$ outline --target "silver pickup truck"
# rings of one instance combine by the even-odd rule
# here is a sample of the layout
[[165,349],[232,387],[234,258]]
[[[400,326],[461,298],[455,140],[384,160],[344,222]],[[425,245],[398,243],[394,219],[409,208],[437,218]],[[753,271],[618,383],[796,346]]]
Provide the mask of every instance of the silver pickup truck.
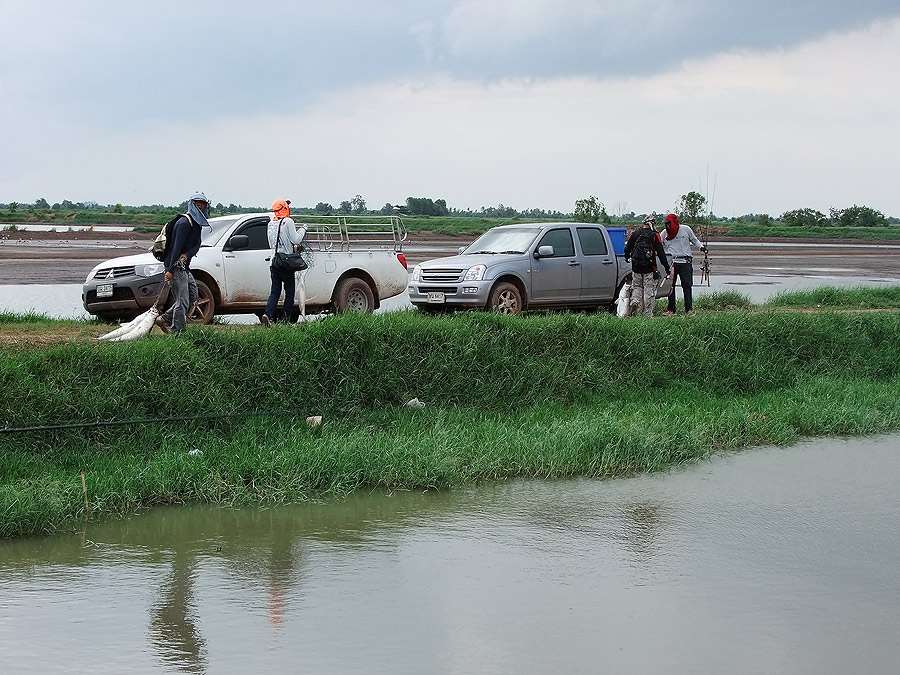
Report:
[[455,256],[430,260],[414,267],[408,289],[411,303],[421,310],[434,312],[452,308],[484,308],[508,314],[516,314],[526,309],[559,308],[612,307],[624,282],[631,271],[631,263],[624,260],[625,228],[585,223],[525,223],[492,228]]

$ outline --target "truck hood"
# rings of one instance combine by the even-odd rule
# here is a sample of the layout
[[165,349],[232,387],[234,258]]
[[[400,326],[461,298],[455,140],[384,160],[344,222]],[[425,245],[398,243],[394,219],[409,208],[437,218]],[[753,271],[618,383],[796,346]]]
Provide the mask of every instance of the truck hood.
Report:
[[448,267],[466,269],[479,264],[483,264],[488,267],[494,264],[497,264],[524,257],[527,254],[470,254],[446,257],[428,260],[420,264],[421,269],[426,269],[443,268]]
[[106,268],[132,266],[157,265],[162,264],[154,258],[152,254],[148,253],[130,255],[109,259],[95,266],[88,274],[87,279],[91,279],[99,269]]

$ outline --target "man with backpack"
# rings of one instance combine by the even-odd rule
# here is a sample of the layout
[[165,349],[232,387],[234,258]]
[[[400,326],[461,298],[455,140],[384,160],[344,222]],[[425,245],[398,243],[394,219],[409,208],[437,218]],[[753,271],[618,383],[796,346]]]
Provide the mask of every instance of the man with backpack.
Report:
[[191,196],[188,202],[187,212],[177,219],[172,226],[171,237],[167,232],[164,256],[165,271],[164,280],[170,284],[170,291],[174,298],[174,303],[170,309],[157,317],[156,322],[164,332],[180,333],[185,330],[190,311],[198,297],[196,282],[190,272],[190,261],[199,250],[201,242],[201,227],[208,227],[209,201],[203,193],[198,192]]
[[630,301],[636,308],[632,315],[641,315],[652,318],[656,298],[657,280],[658,276],[656,258],[660,259],[664,265],[667,278],[670,274],[670,267],[660,238],[655,229],[655,218],[651,215],[644,218],[641,228],[635,229],[624,246],[624,259],[632,261],[632,291]]

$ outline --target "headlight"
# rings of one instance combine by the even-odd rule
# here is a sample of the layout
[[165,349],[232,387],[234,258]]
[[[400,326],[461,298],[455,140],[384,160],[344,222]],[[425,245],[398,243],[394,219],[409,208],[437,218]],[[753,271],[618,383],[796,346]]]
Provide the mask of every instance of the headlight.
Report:
[[151,277],[159,274],[163,272],[165,268],[163,263],[154,264],[146,265],[141,268],[137,268],[136,271],[139,276],[147,277]]
[[416,282],[420,281],[421,275],[421,265],[416,265],[413,270],[411,280]]
[[486,271],[486,265],[481,264],[470,267],[464,277],[464,281],[478,281],[482,280]]
[[91,270],[88,274],[84,283],[86,284],[91,281],[98,270],[99,266]]

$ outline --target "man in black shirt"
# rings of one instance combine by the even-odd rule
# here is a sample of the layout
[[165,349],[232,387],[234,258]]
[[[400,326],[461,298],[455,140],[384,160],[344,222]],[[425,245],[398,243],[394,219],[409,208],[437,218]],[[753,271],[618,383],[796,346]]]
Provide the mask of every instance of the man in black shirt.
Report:
[[656,297],[657,281],[657,256],[662,262],[666,271],[666,276],[670,276],[670,269],[661,239],[655,229],[655,218],[651,215],[643,219],[642,227],[632,233],[624,247],[624,259],[632,261],[632,288],[630,301],[634,309],[632,316],[641,315],[652,318]]

